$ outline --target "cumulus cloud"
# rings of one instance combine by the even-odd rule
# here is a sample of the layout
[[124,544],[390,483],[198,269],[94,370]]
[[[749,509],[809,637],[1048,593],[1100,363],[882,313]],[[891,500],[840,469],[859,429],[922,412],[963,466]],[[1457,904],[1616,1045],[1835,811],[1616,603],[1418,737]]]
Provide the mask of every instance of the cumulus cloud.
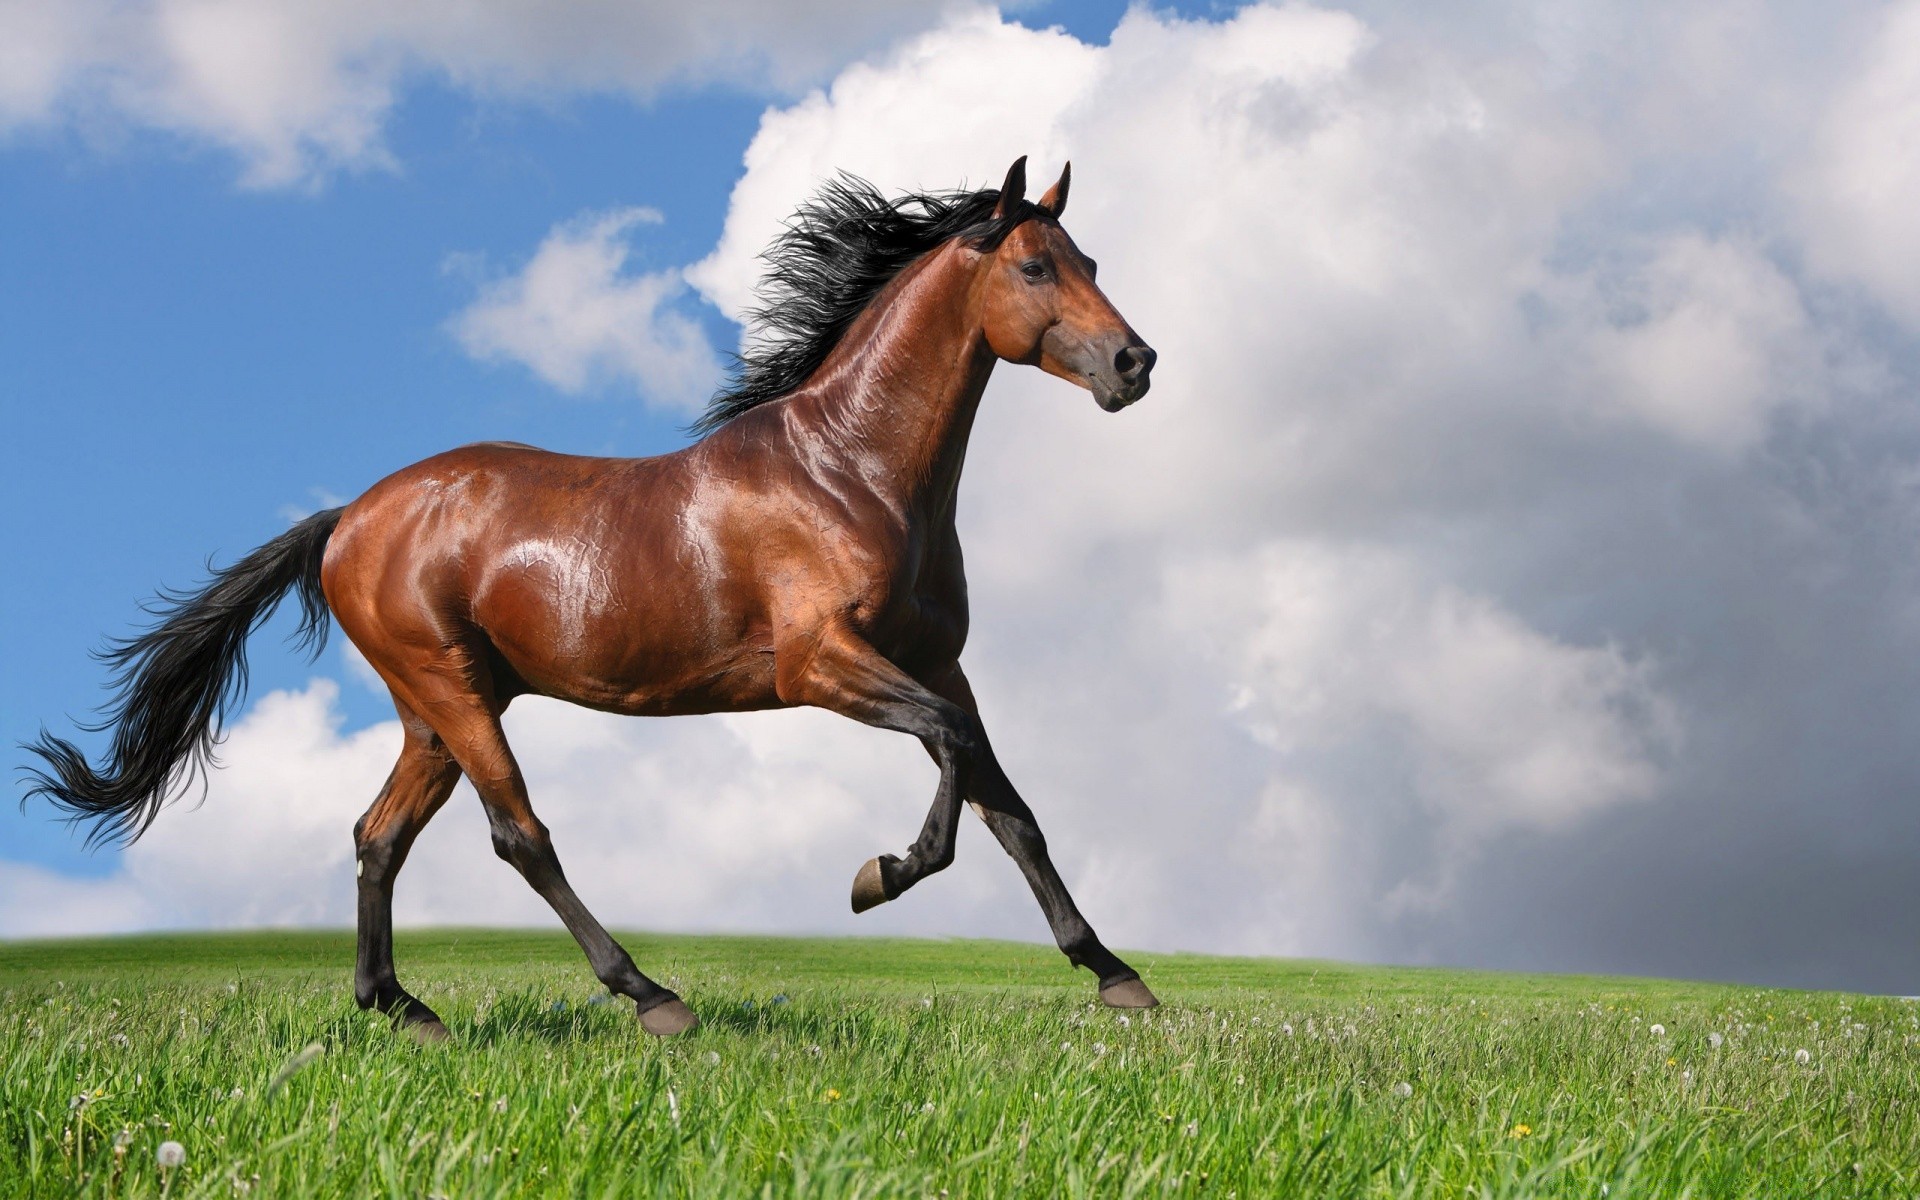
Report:
[[[1253,6],[1219,21],[1131,11],[1104,47],[975,11],[878,54],[761,121],[715,251],[679,276],[727,313],[744,310],[765,240],[823,176],[847,168],[891,189],[993,184],[1015,154],[1032,153],[1037,179],[1071,156],[1077,182],[1065,225],[1102,264],[1101,285],[1162,355],[1151,397],[1118,417],[1039,373],[1002,366],[976,425],[961,505],[975,612],[968,667],[1002,760],[1037,810],[1084,909],[1114,944],[1704,975],[1910,990],[1920,954],[1894,915],[1920,902],[1912,806],[1920,640],[1920,424],[1910,404],[1912,345],[1831,285],[1842,268],[1896,314],[1898,295],[1838,255],[1837,215],[1806,199],[1852,85],[1896,51],[1834,34],[1834,67],[1772,70],[1804,31],[1706,4],[1663,7],[1636,36],[1634,14],[1573,5],[1435,26],[1420,7]],[[911,741],[810,713],[628,723],[536,702],[508,720],[541,809],[589,902],[636,924],[1039,934],[1038,914],[997,849],[970,826],[956,867],[857,923],[844,914],[846,878],[868,854],[906,844],[932,791],[932,771]],[[573,302],[627,290],[619,220],[594,216],[558,229],[527,271],[481,299],[539,334],[504,350],[562,386],[632,369],[608,332],[657,326],[665,298]],[[402,882],[403,916],[521,919],[539,910],[509,875],[494,908],[433,907],[475,885],[485,835],[457,802]],[[282,756],[377,787],[376,730],[342,733],[319,686],[261,704],[249,721],[300,711]],[[1791,113],[1780,127],[1800,140],[1733,163],[1726,149]],[[344,859],[299,885],[348,902]],[[341,831],[361,802],[331,801]]]
[[1847,82],[1825,101],[1820,131],[1793,183],[1802,206],[1803,228],[1814,263],[1836,276],[1860,284],[1911,328],[1920,326],[1920,228],[1910,215],[1920,192],[1920,3],[1909,2],[1889,6],[1865,39],[1866,49]]
[[554,387],[576,394],[596,385],[627,383],[661,406],[693,409],[710,393],[722,374],[719,360],[698,321],[675,306],[687,291],[678,269],[628,274],[629,238],[636,226],[659,223],[660,213],[643,207],[587,216],[554,228],[521,272],[486,284],[474,302],[450,322],[453,333],[469,353],[485,361],[518,361]]
[[669,84],[721,82],[780,93],[809,83],[852,56],[935,19],[941,4],[838,0],[830,6],[720,0],[695,5],[581,0],[558,6],[518,0],[446,0],[398,5],[359,0],[301,0],[265,5],[229,0],[16,0],[0,7],[0,131],[69,127],[95,132],[114,127],[156,130],[221,147],[241,160],[244,182],[257,187],[309,182],[331,171],[390,166],[382,129],[410,77],[437,79],[478,95],[532,98],[587,90],[644,97]]

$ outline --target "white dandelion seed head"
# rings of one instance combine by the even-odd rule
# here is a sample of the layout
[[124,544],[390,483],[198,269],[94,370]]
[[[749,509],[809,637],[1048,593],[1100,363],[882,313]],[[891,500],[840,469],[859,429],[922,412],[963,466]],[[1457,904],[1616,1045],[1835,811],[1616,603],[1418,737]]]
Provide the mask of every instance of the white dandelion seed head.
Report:
[[1710,1046],[1717,1049],[1722,1045],[1724,1040],[1723,1035],[1718,1032],[1710,1032],[1708,1035],[1708,1041]]
[[706,1056],[706,1060],[709,1065],[718,1066],[721,1061],[721,1055],[716,1051],[709,1051]]
[[1394,1095],[1402,1099],[1410,1098],[1413,1094],[1413,1088],[1411,1084],[1403,1081],[1396,1084],[1392,1090]]
[[922,1115],[932,1115],[936,1110],[936,1105],[931,1101],[927,1101],[921,1106],[920,1111]]
[[1649,1031],[1653,1037],[1661,1037],[1665,1036],[1666,1032],[1664,1025],[1656,1023],[1649,1027]]
[[1291,1023],[1283,1023],[1281,1029],[1284,1036],[1290,1037],[1294,1036],[1294,1028]]
[[1118,1015],[1118,1023],[1123,1027],[1127,1027],[1131,1025],[1131,1019],[1127,1014],[1122,1013]]
[[1794,1053],[1794,1059],[1796,1064],[1805,1065],[1809,1063],[1811,1057],[1810,1052],[1805,1049],[1796,1049]]
[[170,1140],[161,1142],[156,1151],[156,1161],[158,1166],[163,1169],[169,1169],[177,1167],[183,1164],[185,1157],[185,1148],[180,1142]]
[[243,1088],[236,1087],[231,1090],[227,1099],[236,1101],[244,1098],[245,1093]]
[[1107,1051],[1106,1045],[1102,1042],[1095,1041],[1092,1045],[1092,1051],[1097,1056],[1104,1055]]

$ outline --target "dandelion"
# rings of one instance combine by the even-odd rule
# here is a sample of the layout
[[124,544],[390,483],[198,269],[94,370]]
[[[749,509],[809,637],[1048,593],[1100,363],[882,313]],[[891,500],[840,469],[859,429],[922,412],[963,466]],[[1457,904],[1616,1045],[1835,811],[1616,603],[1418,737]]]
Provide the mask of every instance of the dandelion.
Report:
[[1281,1030],[1284,1036],[1291,1038],[1294,1034],[1294,1027],[1289,1023],[1282,1023]]
[[706,1060],[710,1066],[718,1066],[721,1061],[721,1055],[716,1051],[709,1051],[706,1056]]
[[839,1089],[830,1087],[825,1090],[823,1094],[823,1101],[827,1103],[834,1103],[841,1099],[843,1094]]
[[930,1009],[933,1005],[933,999],[930,997],[922,997],[920,1001],[921,1007],[924,1009]]
[[185,1157],[185,1148],[180,1142],[170,1140],[161,1142],[156,1151],[156,1163],[163,1170],[178,1167],[183,1164]]
[[1649,1031],[1652,1036],[1657,1037],[1661,1037],[1665,1036],[1666,1032],[1664,1025],[1656,1023],[1650,1026]]
[[1508,1136],[1512,1139],[1523,1139],[1530,1136],[1533,1132],[1532,1127],[1525,1123],[1517,1123],[1510,1130]]
[[1106,1045],[1102,1042],[1095,1041],[1092,1045],[1092,1051],[1097,1056],[1103,1056],[1107,1051]]
[[936,1110],[935,1104],[931,1101],[927,1101],[921,1106],[919,1110],[922,1115],[932,1115]]
[[1710,1032],[1708,1035],[1708,1042],[1711,1047],[1717,1049],[1722,1045],[1724,1040],[1723,1035],[1718,1032]]
[[1810,1062],[1810,1053],[1805,1049],[1796,1049],[1794,1056],[1795,1064],[1805,1065]]
[[1118,1023],[1123,1027],[1129,1027],[1131,1023],[1130,1017],[1124,1013],[1118,1014]]
[[237,1101],[243,1099],[245,1094],[244,1089],[239,1087],[234,1087],[228,1095],[229,1101]]
[[1411,1084],[1405,1081],[1396,1084],[1392,1090],[1394,1095],[1402,1099],[1410,1098],[1413,1094],[1413,1088]]
[[1072,1051],[1072,1046],[1070,1042],[1062,1042],[1060,1045],[1060,1051],[1063,1053],[1068,1053]]

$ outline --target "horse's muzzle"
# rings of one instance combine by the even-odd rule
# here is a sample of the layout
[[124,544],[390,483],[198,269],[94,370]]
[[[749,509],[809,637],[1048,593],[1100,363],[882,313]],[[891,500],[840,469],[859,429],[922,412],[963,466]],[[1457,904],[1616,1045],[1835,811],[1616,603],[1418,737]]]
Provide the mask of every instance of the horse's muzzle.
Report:
[[1110,371],[1103,370],[1091,375],[1089,381],[1097,403],[1107,412],[1117,412],[1144,397],[1150,388],[1150,375],[1157,358],[1156,351],[1143,344],[1131,344],[1123,347],[1114,353]]

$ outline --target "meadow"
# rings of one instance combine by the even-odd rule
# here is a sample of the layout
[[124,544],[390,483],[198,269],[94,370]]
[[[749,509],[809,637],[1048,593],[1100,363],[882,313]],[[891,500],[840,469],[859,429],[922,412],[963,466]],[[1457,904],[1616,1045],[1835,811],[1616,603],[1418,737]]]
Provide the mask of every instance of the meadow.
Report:
[[[649,1196],[1784,1197],[1920,1195],[1920,1004],[1888,998],[1611,978],[1536,976],[1175,955],[1128,955],[1166,1004],[1127,1015],[1096,1006],[1091,977],[1070,971],[1052,948],[1004,943],[626,935],[636,960],[683,992],[705,1023],[694,1035],[663,1044],[641,1034],[626,1002],[608,1002],[563,933],[447,930],[400,934],[402,979],[445,1017],[453,1039],[423,1047],[351,1004],[351,934],[291,931],[0,944],[0,1196]],[[159,1165],[162,1143],[178,1143],[179,1165]]]

